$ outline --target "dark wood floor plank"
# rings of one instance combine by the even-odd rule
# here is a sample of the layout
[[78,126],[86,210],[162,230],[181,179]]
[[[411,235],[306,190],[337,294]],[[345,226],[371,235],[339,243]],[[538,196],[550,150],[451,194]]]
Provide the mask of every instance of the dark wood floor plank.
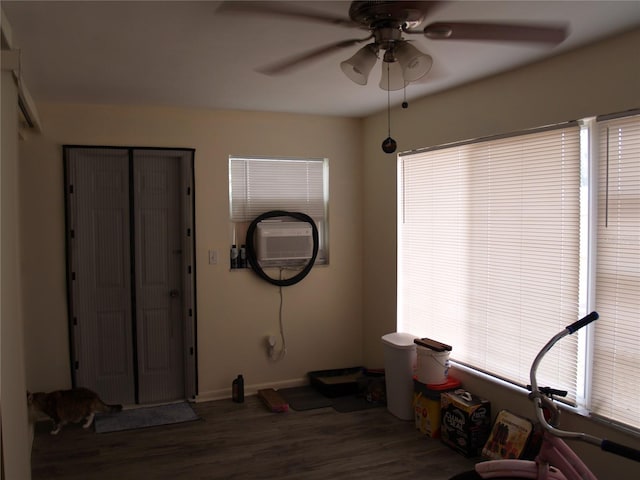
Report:
[[444,480],[456,473],[472,468],[473,463],[436,440],[420,435],[411,422],[399,421],[383,407],[348,413],[339,413],[330,407],[300,412],[270,413],[256,396],[251,396],[241,405],[228,400],[193,404],[200,419],[194,422],[137,430],[99,434],[76,425],[66,426],[58,436],[49,435],[50,423],[37,423],[32,456],[32,480],[76,480],[207,479],[303,479],[316,480],[386,478]]

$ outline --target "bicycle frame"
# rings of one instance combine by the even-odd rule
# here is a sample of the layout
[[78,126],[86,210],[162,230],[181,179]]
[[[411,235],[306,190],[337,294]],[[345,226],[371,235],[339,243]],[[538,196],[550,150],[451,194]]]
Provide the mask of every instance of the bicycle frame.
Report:
[[[499,478],[517,478],[537,480],[598,480],[595,476],[562,438],[573,438],[598,446],[603,450],[640,461],[640,452],[632,448],[580,432],[563,431],[557,428],[559,410],[552,397],[561,393],[548,389],[539,389],[536,378],[537,368],[543,357],[559,340],[585,326],[598,318],[597,312],[593,312],[568,326],[552,338],[537,355],[530,370],[531,390],[530,398],[535,404],[536,417],[544,430],[540,450],[534,461],[513,459],[495,460],[480,463],[475,466],[475,471],[482,479]],[[552,416],[549,422],[544,415],[545,408]]]
[[548,432],[544,432],[541,447],[535,461],[521,460],[494,460],[477,464],[475,470],[483,479],[511,477],[538,480],[598,480],[595,476],[566,443],[560,438]]

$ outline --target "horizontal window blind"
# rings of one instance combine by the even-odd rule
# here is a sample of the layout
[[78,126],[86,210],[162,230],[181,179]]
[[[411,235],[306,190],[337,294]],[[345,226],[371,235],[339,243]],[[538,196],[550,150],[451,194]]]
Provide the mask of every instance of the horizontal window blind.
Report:
[[319,247],[315,264],[329,264],[328,207],[329,196],[328,177],[328,159],[241,157],[230,157],[229,167],[230,219],[233,225],[232,243],[243,243],[250,223],[261,214],[274,210],[305,213],[313,219],[318,229]]
[[595,303],[601,318],[594,324],[594,344],[592,388],[590,410],[595,413],[640,428],[640,301],[640,114],[629,117],[599,122],[599,156],[596,284]]
[[231,218],[232,222],[250,222],[262,213],[273,210],[281,210],[307,213],[317,222],[323,222],[325,215],[325,163],[325,159],[290,159],[268,158],[249,158],[231,157],[230,162],[230,198]]
[[[402,156],[399,161],[398,216],[398,330],[442,341],[453,346],[452,359],[521,385],[529,384],[529,369],[535,355],[551,336],[578,318],[579,276],[580,171],[579,126],[572,126],[536,131],[523,135],[472,142]],[[572,336],[553,349],[539,368],[539,383],[569,390],[571,399],[575,399],[577,380],[577,339]]]

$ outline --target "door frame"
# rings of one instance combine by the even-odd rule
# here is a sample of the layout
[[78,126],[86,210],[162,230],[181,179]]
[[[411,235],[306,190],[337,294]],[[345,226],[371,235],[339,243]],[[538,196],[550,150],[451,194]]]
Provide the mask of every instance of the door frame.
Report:
[[[197,330],[196,273],[195,254],[196,250],[195,223],[195,179],[194,166],[195,148],[189,148],[78,145],[66,143],[63,147],[63,169],[65,216],[65,249],[66,291],[70,364],[72,387],[78,386],[77,378],[78,362],[78,345],[75,332],[77,323],[75,319],[73,291],[73,285],[75,274],[73,270],[72,245],[74,238],[74,227],[71,213],[72,197],[74,190],[69,163],[69,153],[72,149],[125,150],[129,151],[129,185],[132,186],[133,178],[132,174],[135,151],[174,151],[187,155],[186,161],[181,162],[181,175],[183,194],[182,216],[183,272],[182,278],[183,290],[183,321],[184,343],[183,347],[184,365],[185,398],[194,401],[198,393]],[[132,337],[135,402],[139,404],[138,395],[138,388],[135,304],[135,281],[131,278]],[[131,275],[134,274],[134,251],[131,244],[126,246],[131,249]],[[133,192],[130,187],[129,210],[133,217]]]

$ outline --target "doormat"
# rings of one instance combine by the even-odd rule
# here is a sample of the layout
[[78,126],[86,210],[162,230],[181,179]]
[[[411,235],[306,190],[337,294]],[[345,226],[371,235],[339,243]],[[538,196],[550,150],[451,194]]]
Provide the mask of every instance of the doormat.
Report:
[[293,410],[300,411],[308,410],[332,406],[332,400],[318,392],[317,390],[310,386],[302,386],[300,387],[296,387],[280,389],[277,391],[286,401]]
[[96,433],[105,433],[128,430],[145,428],[179,423],[193,421],[199,419],[199,417],[188,402],[178,403],[151,407],[137,408],[114,413],[100,414],[96,415],[94,425]]

